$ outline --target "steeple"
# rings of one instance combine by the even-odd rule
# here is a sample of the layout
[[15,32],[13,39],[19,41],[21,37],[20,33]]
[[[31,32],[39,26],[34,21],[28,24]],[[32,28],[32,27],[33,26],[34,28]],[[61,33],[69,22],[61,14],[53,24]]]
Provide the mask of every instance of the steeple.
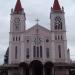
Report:
[[23,10],[20,0],[17,0],[16,5],[14,11],[14,12],[18,13],[22,11]]
[[54,0],[53,9],[54,10],[56,11],[61,10],[60,4],[59,4],[58,0]]

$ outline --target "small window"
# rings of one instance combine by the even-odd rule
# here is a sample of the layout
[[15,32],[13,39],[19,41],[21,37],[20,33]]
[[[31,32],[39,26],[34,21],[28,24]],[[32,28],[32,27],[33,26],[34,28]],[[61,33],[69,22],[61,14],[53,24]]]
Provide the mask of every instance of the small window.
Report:
[[61,25],[60,29],[62,29],[62,23],[61,21]]
[[40,46],[40,57],[42,57],[42,46]]
[[17,38],[16,36],[16,40],[17,42]]
[[60,23],[58,26],[58,29],[60,29]]
[[39,47],[37,47],[37,57],[39,57]]
[[60,40],[60,36],[58,34],[58,40]]
[[57,30],[58,29],[56,24],[55,26],[55,30]]
[[20,38],[19,36],[19,40],[20,42]]
[[29,58],[29,48],[27,48],[26,51],[26,56],[28,60]]
[[58,45],[59,57],[60,59],[61,57],[61,45]]
[[62,34],[61,36],[61,40],[63,40]]
[[62,22],[61,22],[58,27],[58,29],[62,29]]
[[46,57],[49,58],[49,48],[46,48]]
[[18,49],[16,45],[15,50],[15,59],[17,59],[17,53]]
[[36,57],[36,48],[37,47],[33,46],[33,57]]

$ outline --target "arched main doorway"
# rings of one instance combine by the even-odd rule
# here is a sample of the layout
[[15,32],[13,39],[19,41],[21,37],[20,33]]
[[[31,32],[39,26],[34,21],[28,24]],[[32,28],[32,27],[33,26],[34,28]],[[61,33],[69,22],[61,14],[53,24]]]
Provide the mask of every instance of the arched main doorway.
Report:
[[37,60],[35,60],[30,63],[30,68],[32,72],[32,74],[30,75],[43,75],[43,66],[41,62]]
[[49,62],[48,62],[47,63],[46,62],[44,66],[45,74],[46,75],[52,75],[52,71],[53,63]]
[[27,63],[23,62],[19,64],[20,69],[21,73],[20,71],[21,74],[19,75],[29,75],[29,68]]

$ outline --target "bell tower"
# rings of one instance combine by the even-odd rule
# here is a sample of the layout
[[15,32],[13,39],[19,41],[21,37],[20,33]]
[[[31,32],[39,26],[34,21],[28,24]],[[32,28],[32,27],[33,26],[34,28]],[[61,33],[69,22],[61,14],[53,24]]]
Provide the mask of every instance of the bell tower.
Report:
[[23,41],[22,43],[23,39],[22,37],[24,36],[22,36],[24,31],[27,29],[25,28],[26,22],[25,24],[26,19],[24,9],[22,7],[20,0],[17,0],[16,4],[14,9],[11,10],[11,15],[10,26],[10,30],[9,37],[10,35],[9,40],[9,64],[14,63],[19,63],[21,58],[21,50],[22,49],[22,52],[23,50],[22,48],[24,48],[22,47],[21,49],[21,45],[23,46]]
[[22,7],[20,0],[17,0],[16,5],[14,9],[14,11],[12,8],[11,13],[10,28],[10,32],[23,32],[25,29],[25,23],[26,19],[24,9]]
[[65,15],[64,10],[63,6],[62,8],[62,10],[59,4],[58,0],[54,0],[53,8],[52,6],[51,9],[50,17],[51,21],[51,31],[59,31],[57,30],[62,31],[66,31],[65,24],[65,18],[64,13]]
[[51,35],[52,39],[52,46],[51,44],[52,48],[52,54],[53,52],[52,56],[53,62],[68,62],[67,48],[67,44],[66,33],[65,18],[64,14],[65,15],[63,6],[61,9],[59,2],[57,1],[59,0],[54,0],[53,8],[52,6],[51,8],[50,19],[51,27],[52,37]]

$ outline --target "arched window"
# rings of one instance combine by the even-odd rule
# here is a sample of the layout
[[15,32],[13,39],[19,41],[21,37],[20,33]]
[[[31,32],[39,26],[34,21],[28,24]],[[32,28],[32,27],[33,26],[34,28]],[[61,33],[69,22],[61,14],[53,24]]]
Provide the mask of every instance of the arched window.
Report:
[[33,57],[42,57],[42,46],[33,46]]
[[33,46],[33,57],[36,57],[36,48],[37,47]]
[[28,60],[29,58],[29,48],[27,48],[26,51],[26,56]]
[[58,29],[60,29],[60,25],[58,25]]
[[61,25],[60,29],[62,29],[62,23],[61,21]]
[[62,21],[60,17],[58,16],[56,17],[55,18],[55,30],[57,30],[58,28],[58,30],[62,29]]
[[55,40],[57,40],[57,36],[55,34]]
[[55,26],[55,30],[59,29],[58,28],[56,24]]
[[61,45],[58,45],[58,46],[59,58],[61,58]]
[[15,30],[19,30],[20,26],[20,19],[19,18],[15,18],[14,21]]
[[60,36],[58,34],[58,40],[60,40]]
[[49,54],[49,48],[46,48],[46,56],[48,59],[50,55]]
[[20,42],[20,38],[19,36],[19,40]]
[[62,29],[62,22],[60,22],[58,26],[58,29]]
[[16,40],[17,42],[17,38],[16,36]]
[[17,55],[18,49],[16,45],[15,50],[15,59],[17,59]]
[[61,34],[61,40],[63,40],[63,36]]
[[37,47],[37,57],[39,57],[39,47]]
[[42,46],[40,46],[40,57],[42,57]]

